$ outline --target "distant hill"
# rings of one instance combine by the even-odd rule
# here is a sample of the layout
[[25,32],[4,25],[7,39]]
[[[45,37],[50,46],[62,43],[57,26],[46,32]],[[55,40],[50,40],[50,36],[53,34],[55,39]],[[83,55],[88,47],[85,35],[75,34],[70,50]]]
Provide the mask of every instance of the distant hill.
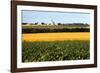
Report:
[[52,25],[65,26],[76,26],[85,27],[89,27],[90,25],[86,23],[58,23],[54,24],[48,23],[43,23],[45,22],[40,23],[36,22],[37,23],[22,23],[22,25]]

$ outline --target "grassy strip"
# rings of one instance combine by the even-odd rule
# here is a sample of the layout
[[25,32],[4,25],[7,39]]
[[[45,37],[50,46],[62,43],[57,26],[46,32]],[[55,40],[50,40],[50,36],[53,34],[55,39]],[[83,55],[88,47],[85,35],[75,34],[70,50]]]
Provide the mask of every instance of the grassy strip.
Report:
[[89,26],[87,27],[81,27],[75,26],[71,27],[67,26],[22,26],[22,33],[46,33],[50,32],[48,33],[53,32],[90,32],[90,30]]
[[38,62],[45,61],[54,61],[69,60],[76,60],[89,59],[89,40],[85,41],[62,41],[46,42],[27,42],[23,41],[22,46],[22,62],[33,62],[40,61]]

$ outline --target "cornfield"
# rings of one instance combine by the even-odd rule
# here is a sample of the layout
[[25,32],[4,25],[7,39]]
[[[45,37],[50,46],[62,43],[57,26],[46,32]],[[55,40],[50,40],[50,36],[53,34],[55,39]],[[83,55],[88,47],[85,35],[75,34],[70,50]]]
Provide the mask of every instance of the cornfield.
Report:
[[23,30],[22,28],[22,62],[34,62],[51,61],[55,61],[72,60],[82,60],[89,59],[90,57],[90,51],[89,53],[90,47],[90,34],[89,29],[90,31],[89,27],[84,27],[84,28],[83,30],[83,26],[75,28],[77,27],[75,26],[72,27],[68,26],[22,26]]
[[23,41],[22,46],[23,44],[22,51],[22,62],[34,62],[49,61],[56,61],[71,60],[83,60],[88,59],[90,58],[89,47],[89,40],[80,41],[74,40],[76,41],[60,41],[46,42],[48,41],[40,42],[31,42]]

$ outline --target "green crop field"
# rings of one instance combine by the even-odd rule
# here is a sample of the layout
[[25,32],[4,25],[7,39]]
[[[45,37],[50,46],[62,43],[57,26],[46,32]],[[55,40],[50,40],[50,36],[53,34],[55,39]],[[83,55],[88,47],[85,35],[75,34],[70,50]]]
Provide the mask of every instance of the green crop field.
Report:
[[75,40],[71,41],[68,40],[64,41],[50,41],[52,42],[48,41],[46,41],[42,42],[44,41],[38,42],[40,41],[36,42],[32,42],[26,41],[28,42],[24,41],[22,43],[22,62],[34,62],[49,61],[55,61],[70,60],[80,60],[85,59],[83,60],[88,59],[89,59],[90,55],[89,50],[90,43],[89,40],[81,40],[83,41],[79,40]]

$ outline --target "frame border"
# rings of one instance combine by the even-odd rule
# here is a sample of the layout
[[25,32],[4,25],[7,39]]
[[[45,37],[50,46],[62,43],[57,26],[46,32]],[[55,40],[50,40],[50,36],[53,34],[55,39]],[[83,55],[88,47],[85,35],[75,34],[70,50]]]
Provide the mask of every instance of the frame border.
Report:
[[[69,69],[84,68],[88,68],[97,67],[97,6],[93,5],[86,5],[72,4],[57,3],[40,2],[28,1],[11,1],[11,71],[12,73],[19,72],[24,72],[35,71],[39,71],[54,70]],[[82,9],[80,8],[87,9],[93,9],[94,11],[94,25],[95,23],[94,28],[94,41],[95,39],[94,44],[94,64],[90,64],[78,65],[73,65],[59,66],[42,67],[28,68],[17,68],[17,23],[16,25],[17,21],[17,5],[21,5],[36,6],[41,6],[50,7],[54,7],[69,8],[78,8]]]

